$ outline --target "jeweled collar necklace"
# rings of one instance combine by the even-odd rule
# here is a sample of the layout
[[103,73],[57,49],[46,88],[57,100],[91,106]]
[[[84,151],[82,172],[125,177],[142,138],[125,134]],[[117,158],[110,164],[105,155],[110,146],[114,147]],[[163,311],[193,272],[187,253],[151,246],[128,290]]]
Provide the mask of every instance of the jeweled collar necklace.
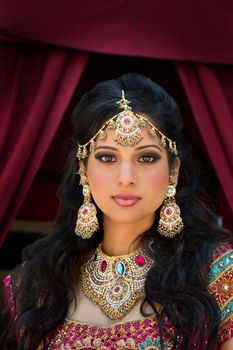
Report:
[[144,287],[146,276],[153,263],[153,261],[148,255],[142,247],[127,255],[117,256],[110,257],[102,252],[101,245],[99,245],[94,254],[81,268],[81,284],[84,294],[93,302],[100,306],[102,310],[110,319],[115,320],[121,319],[134,307],[137,302],[144,294]]

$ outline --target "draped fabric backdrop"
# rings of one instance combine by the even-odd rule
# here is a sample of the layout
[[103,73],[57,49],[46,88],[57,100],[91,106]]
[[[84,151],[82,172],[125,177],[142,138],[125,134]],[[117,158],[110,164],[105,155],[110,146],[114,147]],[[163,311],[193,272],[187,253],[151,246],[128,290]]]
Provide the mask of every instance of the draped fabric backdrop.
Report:
[[229,207],[233,211],[233,57],[233,3],[229,1],[192,1],[178,0],[158,2],[146,0],[142,3],[132,0],[101,0],[98,4],[94,1],[74,0],[67,1],[23,0],[8,1],[0,0],[0,182],[0,215],[1,229],[0,244],[3,243],[10,226],[18,211],[36,174],[76,89],[90,54],[97,53],[170,60],[174,61],[208,154],[219,180]]
[[57,48],[50,50],[40,47],[31,49],[27,47],[3,45],[1,50],[0,59],[1,74],[0,81],[0,160],[1,177],[0,182],[0,212],[1,230],[0,243],[2,244],[10,226],[17,213],[24,198],[28,191],[66,110],[87,61],[88,55],[78,51],[64,50]]

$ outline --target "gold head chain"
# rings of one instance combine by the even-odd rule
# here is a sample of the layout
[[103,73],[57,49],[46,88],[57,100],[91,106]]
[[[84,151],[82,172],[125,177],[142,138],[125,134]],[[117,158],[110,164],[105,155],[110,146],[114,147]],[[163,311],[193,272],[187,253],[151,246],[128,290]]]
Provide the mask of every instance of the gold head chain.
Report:
[[108,120],[88,142],[82,145],[78,144],[77,157],[79,160],[87,157],[89,152],[91,152],[95,147],[97,140],[103,141],[106,137],[107,130],[115,130],[114,137],[114,141],[118,144],[125,147],[135,145],[139,143],[143,138],[142,134],[142,130],[145,126],[147,124],[149,128],[149,134],[156,140],[159,136],[161,144],[164,148],[168,147],[168,149],[172,154],[177,155],[178,153],[176,146],[176,142],[171,140],[165,135],[154,125],[145,117],[136,113],[132,111],[132,107],[128,104],[132,103],[125,98],[125,94],[123,89],[122,92],[122,99],[116,102],[123,111],[115,115]]

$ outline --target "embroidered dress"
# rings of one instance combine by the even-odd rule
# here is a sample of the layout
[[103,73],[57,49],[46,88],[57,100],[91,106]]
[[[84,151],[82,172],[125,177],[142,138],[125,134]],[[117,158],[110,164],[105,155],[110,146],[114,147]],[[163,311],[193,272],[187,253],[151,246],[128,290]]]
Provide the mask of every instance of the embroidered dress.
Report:
[[219,247],[214,254],[209,274],[209,290],[212,295],[216,300],[219,307],[221,311],[221,323],[218,338],[219,344],[232,338],[233,338],[233,251],[230,245],[227,244]]
[[[160,344],[159,328],[156,320],[152,317],[148,317],[142,320],[138,320],[127,322],[120,322],[110,326],[92,325],[85,323],[66,319],[63,323],[47,336],[46,343],[46,350],[74,350],[81,349],[85,350],[98,349],[107,349],[114,350],[119,349],[160,350]],[[219,247],[215,252],[209,270],[209,291],[216,300],[221,311],[221,322],[218,337],[219,344],[224,342],[233,338],[233,251],[230,245],[226,244]],[[14,305],[12,296],[10,276],[7,276],[4,281],[8,301],[13,319],[15,316]],[[166,335],[164,338],[164,349],[168,350],[172,348],[171,343]],[[172,327],[167,319],[165,326],[167,331],[172,333]],[[190,350],[195,348],[195,344],[190,344]],[[38,346],[38,350],[43,348]]]
[[[70,350],[83,349],[87,350],[92,349],[103,349],[101,350],[109,349],[113,350],[122,349],[156,350],[160,349],[160,339],[158,326],[154,318],[150,317],[143,320],[118,323],[112,326],[104,327],[105,326],[90,325],[83,323],[74,321],[66,320],[63,325],[62,325],[55,330],[55,335],[50,343],[48,340],[48,350],[59,350],[63,349]],[[164,350],[171,350],[172,348],[171,344],[168,339],[164,339]],[[172,328],[168,321],[167,324],[167,330],[172,332]]]

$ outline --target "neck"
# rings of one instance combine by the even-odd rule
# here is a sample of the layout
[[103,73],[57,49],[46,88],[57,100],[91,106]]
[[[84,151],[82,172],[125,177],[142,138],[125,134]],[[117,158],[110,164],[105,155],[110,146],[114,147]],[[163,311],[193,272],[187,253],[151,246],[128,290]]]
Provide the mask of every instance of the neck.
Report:
[[148,218],[147,220],[143,220],[143,222],[138,222],[130,224],[121,223],[115,222],[108,218],[109,217],[104,217],[103,224],[104,236],[102,244],[102,249],[104,253],[110,256],[115,256],[128,254],[137,249],[140,245],[139,240],[137,239],[140,235],[151,227],[153,223],[153,218]]

